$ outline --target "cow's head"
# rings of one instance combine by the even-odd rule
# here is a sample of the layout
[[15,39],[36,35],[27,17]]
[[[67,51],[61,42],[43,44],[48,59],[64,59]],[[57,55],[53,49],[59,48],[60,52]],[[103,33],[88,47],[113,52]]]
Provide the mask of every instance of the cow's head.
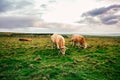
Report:
[[67,47],[63,46],[60,50],[63,55],[65,54],[66,49],[69,49]]
[[83,46],[84,49],[86,49],[88,45],[87,43],[84,43]]

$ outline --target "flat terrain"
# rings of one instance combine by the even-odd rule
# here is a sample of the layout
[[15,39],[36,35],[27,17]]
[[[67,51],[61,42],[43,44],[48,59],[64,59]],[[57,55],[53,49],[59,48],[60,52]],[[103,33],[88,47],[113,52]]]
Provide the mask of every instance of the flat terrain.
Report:
[[0,80],[120,80],[120,38],[118,37],[86,37],[86,40],[88,44],[89,44],[87,49],[84,49],[75,47],[71,47],[70,42],[69,43],[70,38],[65,38],[66,42],[66,45],[68,48],[65,55],[58,54],[58,50],[56,49],[53,50],[51,46],[52,46],[50,39],[50,36],[42,36],[32,37],[32,41],[28,41],[22,42],[24,41],[18,41],[19,37],[2,37],[4,36],[0,37]]

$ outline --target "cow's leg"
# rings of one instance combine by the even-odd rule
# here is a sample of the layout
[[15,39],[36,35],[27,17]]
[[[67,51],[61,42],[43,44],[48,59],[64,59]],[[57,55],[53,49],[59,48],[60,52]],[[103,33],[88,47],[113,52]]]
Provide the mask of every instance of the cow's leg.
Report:
[[53,50],[52,55],[55,53],[56,48],[56,44],[54,43],[53,42],[52,49]]
[[72,42],[72,46],[76,45],[74,44],[76,43]]
[[59,47],[59,44],[55,44],[57,45],[57,49],[61,49]]
[[70,42],[71,46],[73,46],[73,42]]
[[74,47],[76,47],[77,42],[74,42]]
[[77,45],[79,49],[80,47],[80,43],[78,41]]
[[54,43],[52,43],[52,49],[54,49]]
[[73,41],[71,44],[73,45],[70,46],[75,47],[76,47],[76,42]]
[[54,43],[52,43],[52,56],[54,53]]

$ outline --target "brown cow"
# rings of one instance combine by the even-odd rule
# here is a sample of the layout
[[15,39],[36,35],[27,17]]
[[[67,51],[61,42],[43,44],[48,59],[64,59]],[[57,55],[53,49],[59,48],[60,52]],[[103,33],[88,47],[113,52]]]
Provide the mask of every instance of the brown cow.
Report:
[[81,44],[83,48],[87,48],[87,44],[84,37],[80,35],[74,34],[71,39],[72,43],[72,46],[75,46],[77,44],[79,48]]
[[24,38],[20,38],[19,41],[32,41],[32,39]]
[[56,49],[60,49],[60,51],[64,56],[66,49],[65,44],[65,40],[63,36],[57,34],[53,34],[51,37],[51,40],[53,44],[53,48],[56,47],[58,48]]

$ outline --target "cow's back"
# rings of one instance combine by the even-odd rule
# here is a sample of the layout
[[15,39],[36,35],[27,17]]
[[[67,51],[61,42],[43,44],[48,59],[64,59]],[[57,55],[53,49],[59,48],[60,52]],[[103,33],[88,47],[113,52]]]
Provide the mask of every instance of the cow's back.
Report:
[[63,37],[62,36],[57,34],[53,34],[51,37],[52,42],[59,45],[59,48],[61,48],[65,45],[65,41]]
[[80,42],[82,40],[83,36],[79,35],[73,35],[71,39],[73,42]]
[[51,37],[52,42],[55,43],[57,42],[57,37],[58,35],[57,34],[53,34]]

